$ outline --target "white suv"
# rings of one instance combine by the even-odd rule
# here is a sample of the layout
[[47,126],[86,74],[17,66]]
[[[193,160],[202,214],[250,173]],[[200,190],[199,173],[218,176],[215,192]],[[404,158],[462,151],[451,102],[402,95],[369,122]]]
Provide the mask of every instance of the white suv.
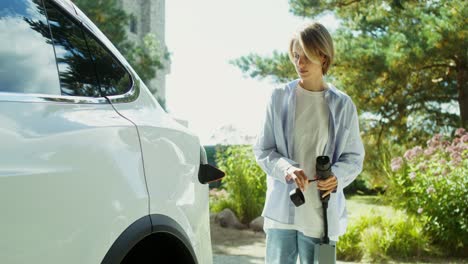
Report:
[[0,120],[0,263],[141,263],[141,259],[154,263],[212,263],[209,221],[208,186],[204,183],[223,177],[222,172],[206,165],[205,153],[197,137],[166,114],[127,62],[110,42],[88,18],[71,2],[63,0],[1,0],[0,5]]

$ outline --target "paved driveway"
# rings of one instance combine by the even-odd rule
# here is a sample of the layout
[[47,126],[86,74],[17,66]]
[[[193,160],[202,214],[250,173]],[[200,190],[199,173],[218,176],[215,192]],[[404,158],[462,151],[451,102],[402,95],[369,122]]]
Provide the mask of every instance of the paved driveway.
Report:
[[213,264],[264,264],[264,258],[260,257],[248,256],[225,255],[222,255],[214,254]]

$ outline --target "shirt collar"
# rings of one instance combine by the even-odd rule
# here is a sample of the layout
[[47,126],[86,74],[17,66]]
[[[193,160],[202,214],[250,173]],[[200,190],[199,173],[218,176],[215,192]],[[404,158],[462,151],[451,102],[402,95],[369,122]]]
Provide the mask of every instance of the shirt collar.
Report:
[[[332,94],[336,96],[340,93],[339,92],[337,88],[333,85],[329,83],[327,83],[329,89],[326,89],[325,94],[326,97],[328,94]],[[289,89],[294,89],[298,84],[300,80],[299,78],[288,83],[288,85],[287,85]]]

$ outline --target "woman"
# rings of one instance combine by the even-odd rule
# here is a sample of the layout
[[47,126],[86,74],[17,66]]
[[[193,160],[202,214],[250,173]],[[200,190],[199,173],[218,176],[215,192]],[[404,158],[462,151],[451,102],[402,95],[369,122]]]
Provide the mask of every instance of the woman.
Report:
[[[347,217],[343,189],[351,183],[363,169],[364,149],[360,136],[358,118],[356,108],[350,97],[324,81],[323,76],[328,72],[334,56],[333,41],[325,27],[319,23],[312,23],[297,32],[290,42],[289,55],[300,78],[274,90],[268,103],[265,120],[254,147],[255,154],[257,161],[267,175],[267,190],[265,206],[262,214],[265,219],[264,229],[267,235],[266,263],[296,263],[298,255],[302,263],[313,263],[315,244],[319,243],[324,234],[322,206],[319,194],[321,190],[324,197],[330,195],[327,212],[329,236],[333,244],[346,231]],[[311,183],[307,180],[315,179],[315,158],[322,155],[330,157],[333,175],[326,180],[321,180]],[[290,200],[289,192],[298,186],[304,194],[306,203],[296,208]]]

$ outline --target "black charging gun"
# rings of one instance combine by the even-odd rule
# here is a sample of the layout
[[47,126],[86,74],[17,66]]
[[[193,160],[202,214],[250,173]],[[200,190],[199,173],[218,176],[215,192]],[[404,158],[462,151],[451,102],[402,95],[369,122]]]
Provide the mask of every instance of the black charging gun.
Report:
[[[330,245],[330,241],[328,235],[328,221],[327,216],[328,202],[330,198],[330,194],[324,197],[321,196],[328,191],[319,190],[319,195],[322,203],[324,226],[324,236],[321,243],[315,246],[315,261],[319,263],[336,263],[335,250],[335,245]],[[317,180],[325,180],[332,176],[330,157],[326,156],[318,156],[316,159],[316,170]],[[305,203],[305,198],[300,188],[296,188],[290,192],[290,198],[296,207],[300,206]],[[311,182],[316,180],[308,180]],[[336,189],[332,191],[336,193]]]

